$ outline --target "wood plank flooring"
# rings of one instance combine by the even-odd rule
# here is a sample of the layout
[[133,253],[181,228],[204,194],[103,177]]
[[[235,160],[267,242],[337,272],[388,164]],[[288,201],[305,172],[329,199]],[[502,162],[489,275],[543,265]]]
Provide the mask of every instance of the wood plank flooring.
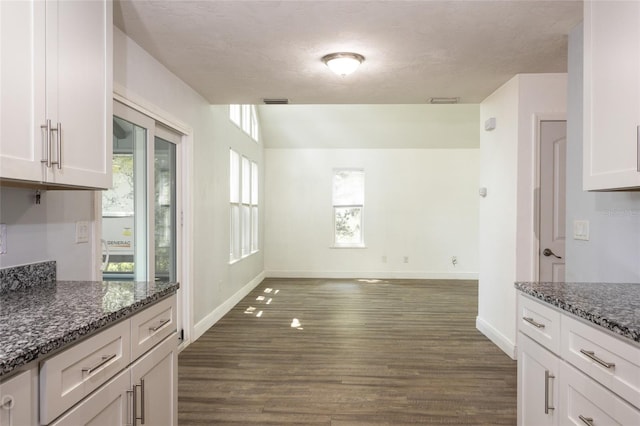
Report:
[[477,311],[477,281],[385,280],[378,282],[336,280],[267,279],[199,339],[179,355],[179,424],[308,425],[395,425],[404,424],[493,425],[516,425],[516,364],[474,328]]

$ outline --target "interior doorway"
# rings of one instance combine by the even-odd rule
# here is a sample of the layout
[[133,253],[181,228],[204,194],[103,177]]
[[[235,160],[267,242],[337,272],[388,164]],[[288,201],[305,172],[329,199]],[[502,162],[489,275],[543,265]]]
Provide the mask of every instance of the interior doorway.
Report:
[[566,125],[566,120],[539,120],[539,169],[538,242],[538,280],[548,282],[564,282],[565,274],[566,210],[566,152],[567,148]]

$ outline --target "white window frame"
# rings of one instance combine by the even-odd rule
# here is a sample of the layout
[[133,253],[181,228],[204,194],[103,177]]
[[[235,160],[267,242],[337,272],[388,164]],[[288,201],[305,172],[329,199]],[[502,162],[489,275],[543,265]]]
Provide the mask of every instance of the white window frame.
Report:
[[[344,204],[335,203],[333,191],[334,191],[334,181],[336,173],[348,171],[365,173],[364,169],[360,168],[337,168],[333,170],[331,183],[332,185],[332,204],[333,226],[332,230],[333,234],[333,248],[366,248],[365,242],[364,225],[364,195],[365,187],[362,188],[362,204],[356,204],[352,203]],[[336,208],[360,208],[360,241],[351,243],[342,243],[337,241],[336,222]]]
[[258,175],[259,171],[258,164],[234,150],[230,149],[230,225],[230,249],[229,262],[234,263],[259,251],[258,230],[259,226],[258,181]]
[[245,104],[229,104],[229,115],[230,121],[234,123],[237,127],[243,131],[257,143],[259,142],[260,133],[257,112],[255,105]]

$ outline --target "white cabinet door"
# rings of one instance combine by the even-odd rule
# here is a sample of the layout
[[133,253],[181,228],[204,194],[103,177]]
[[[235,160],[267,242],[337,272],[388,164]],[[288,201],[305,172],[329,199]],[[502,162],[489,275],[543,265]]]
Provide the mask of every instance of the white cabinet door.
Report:
[[43,134],[40,127],[45,115],[45,2],[0,1],[0,178],[40,181],[46,178],[42,162]]
[[46,104],[47,117],[55,127],[59,122],[63,130],[53,133],[53,156],[55,164],[49,181],[53,183],[102,188],[111,187],[112,127],[112,7],[110,0],[77,2],[61,1],[47,1],[47,27]]
[[131,366],[131,376],[133,385],[137,386],[136,395],[136,410],[139,423],[135,422],[133,424],[166,425],[177,425],[177,334],[173,333],[159,345],[138,360]]
[[598,190],[640,187],[640,140],[640,62],[640,2],[633,1],[610,2],[606,1],[584,1],[584,149],[583,186],[585,190]]
[[83,425],[100,426],[121,426],[130,425],[131,416],[127,399],[127,392],[130,388],[130,373],[128,369],[122,372],[109,382],[94,393],[82,401],[56,421],[52,423],[52,426],[79,426]]
[[558,378],[560,359],[523,334],[519,332],[518,357],[518,425],[523,426],[536,426],[557,425],[559,416],[557,412]]
[[36,386],[34,386],[37,375],[37,368],[32,369],[21,373],[0,384],[0,426],[27,426],[37,424],[37,397],[35,393]]
[[[112,6],[111,0],[79,1],[0,1],[1,49],[0,160],[0,178],[24,180],[60,185],[96,188],[107,188],[111,186],[112,131]],[[48,132],[41,128],[48,120],[56,131]],[[42,163],[48,157],[50,162]]]

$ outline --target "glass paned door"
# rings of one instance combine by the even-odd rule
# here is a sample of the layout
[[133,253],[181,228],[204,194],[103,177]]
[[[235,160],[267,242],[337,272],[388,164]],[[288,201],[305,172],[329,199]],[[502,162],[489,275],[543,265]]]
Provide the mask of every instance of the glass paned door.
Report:
[[176,261],[176,224],[177,220],[176,207],[176,145],[157,136],[154,145],[154,156],[155,204],[154,209],[155,231],[155,281],[176,281],[177,272]]
[[113,155],[113,188],[102,193],[102,219],[103,265],[103,280],[147,280],[147,233],[146,229],[147,205],[146,200],[147,196],[146,149],[147,129],[123,119],[114,116]]

